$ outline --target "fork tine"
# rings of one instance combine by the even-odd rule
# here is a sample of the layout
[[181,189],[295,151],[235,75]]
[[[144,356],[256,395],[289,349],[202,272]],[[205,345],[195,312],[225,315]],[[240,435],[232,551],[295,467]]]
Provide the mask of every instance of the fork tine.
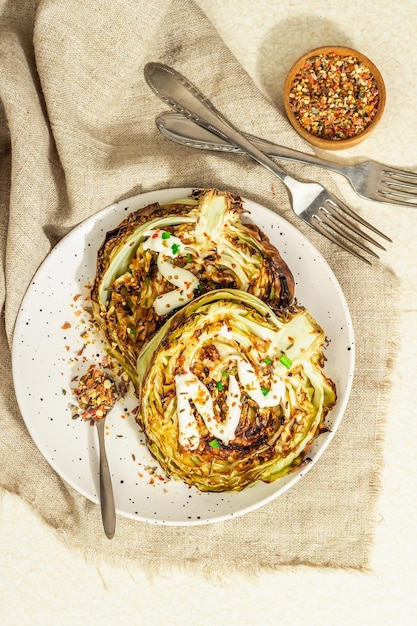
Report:
[[417,193],[417,178],[415,183],[407,183],[394,179],[386,181],[388,180],[381,180],[383,188],[394,194],[407,195],[416,197]]
[[324,205],[323,210],[327,211],[333,218],[337,220],[360,237],[362,237],[372,244],[376,246],[385,251],[385,248],[381,244],[360,228],[350,220],[345,217],[341,212],[337,210],[339,208],[337,204],[328,198]]
[[412,183],[417,185],[417,173],[405,170],[395,168],[390,169],[382,169],[382,175],[387,176],[393,180],[408,181]]
[[363,243],[360,239],[356,237],[348,230],[340,226],[335,219],[331,214],[327,213],[326,209],[322,209],[319,213],[317,217],[331,230],[342,238],[347,240],[361,249],[365,252],[368,253],[376,258],[379,258],[377,254],[370,248]]
[[[360,254],[356,249],[348,245],[344,240],[339,238],[333,233],[326,228],[320,218],[316,215],[313,215],[309,224],[316,230],[321,234],[340,247],[351,254],[371,266],[371,261],[364,256]],[[373,253],[376,257],[375,253]]]
[[[391,169],[382,169],[380,181],[382,188],[378,189],[376,193],[384,200],[389,202],[390,200],[395,203],[405,206],[417,207],[417,173],[399,169],[393,168]],[[414,198],[414,202],[409,201]]]
[[339,199],[336,200],[333,196],[331,199],[329,197],[328,203],[332,202],[332,205],[337,209],[345,213],[358,222],[363,226],[367,228],[387,241],[392,243],[392,240],[386,235],[377,229],[371,224],[365,220],[347,205]]
[[389,194],[395,195],[406,196],[414,197],[417,202],[417,185],[412,187],[404,185],[397,184],[390,184],[384,183],[384,186]]
[[413,202],[405,199],[406,196],[402,193],[396,192],[396,193],[391,190],[386,191],[378,190],[376,193],[376,195],[380,201],[391,203],[402,206],[406,206],[416,208],[417,206],[417,190],[414,194],[415,201]]

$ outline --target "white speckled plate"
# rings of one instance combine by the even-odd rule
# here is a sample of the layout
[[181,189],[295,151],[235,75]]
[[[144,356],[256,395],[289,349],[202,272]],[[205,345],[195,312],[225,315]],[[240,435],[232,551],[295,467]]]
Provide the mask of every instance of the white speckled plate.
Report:
[[[18,403],[28,429],[40,451],[55,471],[79,492],[94,502],[98,502],[99,487],[97,430],[79,419],[72,419],[71,379],[86,370],[84,359],[99,359],[105,354],[99,339],[93,335],[84,308],[87,303],[88,287],[95,275],[96,254],[107,231],[117,226],[128,213],[155,201],[163,203],[173,199],[187,196],[192,189],[167,189],[138,195],[106,208],[77,226],[49,254],[37,272],[23,300],[15,329],[13,349],[13,376]],[[309,451],[311,461],[292,474],[272,484],[258,484],[240,493],[202,493],[175,480],[166,480],[145,446],[132,412],[136,404],[134,396],[128,397],[115,408],[108,420],[107,449],[113,480],[117,513],[127,517],[151,523],[178,525],[192,525],[220,521],[249,512],[274,499],[293,485],[305,474],[324,452],[336,430],[345,410],[351,388],[354,369],[354,339],[351,319],[343,293],[327,263],[307,239],[294,227],[271,211],[249,200],[244,202],[254,220],[279,249],[294,274],[297,300],[306,306],[325,330],[330,342],[327,352],[326,374],[336,382],[338,393],[337,407],[329,413],[327,420],[330,431],[320,436]],[[86,343],[82,356],[76,355]]]

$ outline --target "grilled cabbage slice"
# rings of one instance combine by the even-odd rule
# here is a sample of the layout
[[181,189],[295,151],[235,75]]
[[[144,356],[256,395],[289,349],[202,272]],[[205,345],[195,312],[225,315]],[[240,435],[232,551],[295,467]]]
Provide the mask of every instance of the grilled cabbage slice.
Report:
[[202,491],[239,491],[259,481],[273,482],[301,464],[313,439],[325,430],[325,417],[336,401],[335,384],[323,373],[325,333],[304,307],[294,305],[276,313],[266,304],[251,294],[237,290],[216,290],[201,296],[173,315],[144,347],[138,359],[137,369],[139,400],[138,422],[145,433],[148,447],[168,475],[195,486]]
[[98,253],[96,277],[91,294],[93,313],[104,335],[110,352],[131,376],[135,375],[136,359],[143,345],[174,311],[202,293],[219,288],[235,288],[250,292],[268,303],[274,309],[289,305],[293,300],[294,282],[291,272],[277,250],[255,225],[242,223],[241,215],[244,211],[241,198],[231,193],[209,189],[195,192],[189,198],[162,205],[152,204],[131,214],[115,229],[108,233]]

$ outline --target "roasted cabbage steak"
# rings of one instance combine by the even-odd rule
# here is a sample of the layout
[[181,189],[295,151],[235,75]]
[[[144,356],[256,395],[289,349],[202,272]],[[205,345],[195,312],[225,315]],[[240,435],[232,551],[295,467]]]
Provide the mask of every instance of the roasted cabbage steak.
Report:
[[239,491],[260,481],[272,482],[296,468],[302,463],[313,440],[326,429],[325,417],[336,401],[336,387],[323,372],[325,333],[305,308],[295,304],[274,312],[268,305],[252,294],[237,290],[221,289],[202,295],[171,316],[143,348],[137,362],[137,385],[139,400],[137,420],[146,436],[148,448],[168,475],[204,491]]
[[294,293],[294,282],[292,274],[278,251],[257,226],[241,221],[244,210],[241,198],[235,194],[209,189],[196,191],[188,198],[161,205],[155,203],[128,215],[118,227],[108,233],[98,253],[96,277],[91,294],[94,317],[103,332],[110,354],[115,357],[129,374],[134,377],[137,357],[142,347],[174,312],[201,294],[220,288],[234,288],[249,292],[266,302],[275,310],[292,304]]

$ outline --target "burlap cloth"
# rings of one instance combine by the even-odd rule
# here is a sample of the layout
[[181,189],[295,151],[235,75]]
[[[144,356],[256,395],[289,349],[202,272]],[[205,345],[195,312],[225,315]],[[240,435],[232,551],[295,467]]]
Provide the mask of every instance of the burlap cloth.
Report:
[[[214,572],[226,569],[245,571],[299,564],[360,569],[368,566],[374,530],[382,453],[384,409],[386,403],[396,279],[379,264],[369,268],[327,242],[293,216],[286,190],[273,176],[246,158],[207,153],[180,147],[157,135],[154,116],[166,109],[143,82],[143,66],[152,59],[172,65],[191,79],[242,129],[293,147],[306,148],[277,109],[263,97],[192,0],[93,1],[73,0],[1,0],[0,44],[1,258],[1,463],[1,487],[28,500],[50,526],[58,530],[70,546],[120,564],[131,562],[150,568],[185,565]],[[293,488],[259,511],[226,522],[197,527],[162,527],[118,517],[116,537],[110,542],[103,534],[99,508],[72,489],[55,474],[31,440],[16,404],[11,376],[10,349],[18,307],[32,276],[53,245],[76,224],[107,205],[140,192],[175,186],[212,186],[236,191],[280,213],[309,237],[329,261],[345,293],[354,322],[357,352],[356,373],[351,398],[343,422],[320,462]],[[323,173],[307,171],[332,187],[333,183]],[[292,171],[302,175],[305,170],[293,166]]]

